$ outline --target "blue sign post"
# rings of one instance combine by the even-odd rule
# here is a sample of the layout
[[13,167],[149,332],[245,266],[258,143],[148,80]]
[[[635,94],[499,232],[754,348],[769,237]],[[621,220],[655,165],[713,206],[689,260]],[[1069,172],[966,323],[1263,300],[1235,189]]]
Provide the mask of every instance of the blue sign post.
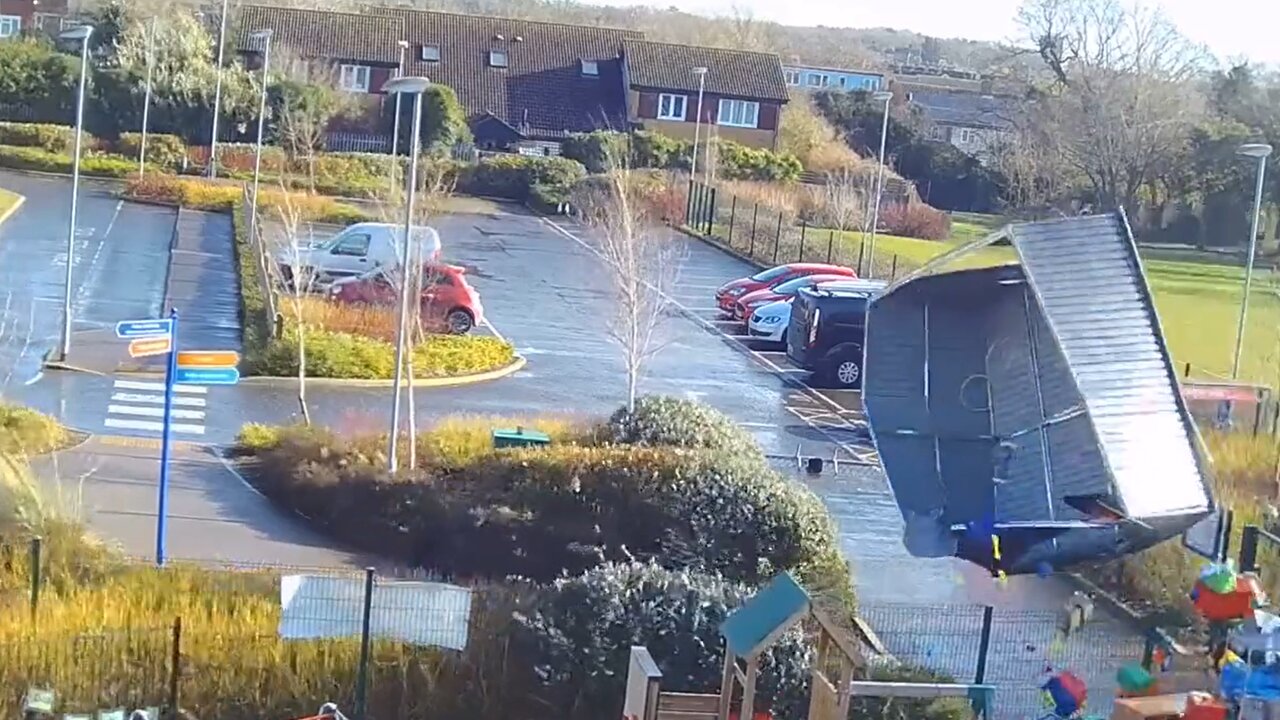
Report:
[[161,448],[161,461],[157,503],[156,554],[156,566],[163,566],[165,560],[171,436],[171,422],[177,354],[178,312],[172,308],[168,323],[172,338],[172,347],[167,357],[164,390],[164,403]]

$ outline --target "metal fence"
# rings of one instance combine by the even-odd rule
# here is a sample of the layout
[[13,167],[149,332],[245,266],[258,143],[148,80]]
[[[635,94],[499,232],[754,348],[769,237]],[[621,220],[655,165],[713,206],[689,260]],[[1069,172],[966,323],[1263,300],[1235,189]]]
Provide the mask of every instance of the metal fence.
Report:
[[869,236],[857,231],[812,227],[803,219],[764,204],[737,197],[717,187],[691,180],[687,185],[686,226],[695,233],[713,240],[757,263],[770,266],[795,262],[829,263],[855,268],[862,277],[895,280],[919,265],[904,257],[873,248]]
[[996,687],[994,717],[1003,720],[1032,718],[1045,715],[1040,687],[1052,671],[1072,671],[1089,686],[1089,715],[1105,716],[1110,712],[1117,670],[1124,664],[1143,661],[1149,655],[1153,639],[1106,620],[1092,622],[1063,637],[1058,632],[1061,616],[1056,612],[1011,610],[975,605],[861,605],[860,614],[874,630],[894,660],[943,674],[961,683],[990,683]]

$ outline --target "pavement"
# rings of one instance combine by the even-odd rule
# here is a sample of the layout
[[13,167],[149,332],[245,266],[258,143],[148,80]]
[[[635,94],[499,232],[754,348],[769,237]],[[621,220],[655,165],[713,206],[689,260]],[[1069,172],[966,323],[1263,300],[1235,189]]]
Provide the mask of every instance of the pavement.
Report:
[[[755,272],[751,266],[702,242],[672,232],[669,242],[680,244],[681,258],[672,295],[673,308],[659,330],[661,350],[650,363],[640,391],[689,397],[717,407],[753,433],[777,467],[812,488],[832,511],[866,609],[907,604],[907,629],[962,605],[991,604],[1010,616],[1036,617],[1037,634],[1075,588],[1060,578],[1016,578],[1001,586],[976,567],[955,560],[912,558],[902,545],[902,521],[870,442],[857,393],[809,387],[779,349],[752,345],[738,326],[720,320],[712,300],[713,290],[727,280]],[[463,387],[419,389],[414,396],[420,428],[447,415],[562,415],[595,419],[616,409],[624,400],[622,357],[603,330],[612,313],[609,283],[589,232],[565,219],[547,219],[514,209],[442,216],[434,223],[444,242],[446,260],[465,267],[485,306],[489,331],[508,339],[529,363],[507,379]],[[90,523],[138,556],[153,553],[160,391],[158,379],[112,373],[39,372],[39,356],[56,342],[58,307],[45,309],[38,331],[0,339],[0,353],[31,370],[8,387],[8,399],[33,406],[94,437],[87,445],[57,455],[63,477],[78,477]],[[181,393],[174,420],[189,427],[174,471],[170,555],[300,565],[364,562],[309,535],[296,518],[280,515],[204,446],[228,445],[245,422],[282,423],[297,421],[296,381],[247,379],[240,384]],[[77,263],[77,327],[100,330],[118,320],[160,316],[175,213],[86,195],[82,208],[87,258],[106,257]],[[41,262],[56,267],[58,231],[40,219],[57,216],[65,192],[57,182],[0,175],[0,184],[28,196],[28,203],[0,231],[0,298],[61,294],[61,276],[37,282]],[[383,429],[390,406],[390,389],[312,382],[307,389],[312,420],[347,434]],[[1131,652],[1134,636],[1101,608],[1093,626],[1116,643],[1093,642],[1087,664],[1112,671],[1108,658]],[[892,650],[932,665],[955,662],[959,651],[928,651],[907,631],[885,634]],[[815,478],[798,471],[795,456],[839,460]],[[951,631],[969,644],[981,626],[962,623]],[[1005,641],[1016,644],[1023,632],[1017,623],[1003,623]],[[9,254],[26,263],[25,271],[9,271]],[[198,322],[201,306],[182,316]],[[122,418],[150,424],[121,426]],[[46,257],[30,249],[48,246]]]

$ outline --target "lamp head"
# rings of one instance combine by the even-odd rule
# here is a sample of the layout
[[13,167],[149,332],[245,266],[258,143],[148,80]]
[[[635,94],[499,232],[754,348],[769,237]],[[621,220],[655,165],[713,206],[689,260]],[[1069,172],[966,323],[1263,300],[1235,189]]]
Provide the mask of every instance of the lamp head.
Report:
[[893,98],[894,94],[890,91],[882,91],[873,92],[871,98],[877,102],[887,102]]
[[382,89],[384,93],[391,94],[405,94],[414,95],[424,93],[431,83],[429,79],[425,77],[414,77],[410,76],[397,78],[390,80],[384,84]]
[[68,40],[83,41],[87,40],[94,31],[94,26],[85,24],[75,27],[64,32],[60,33],[59,37]]
[[694,75],[703,76],[707,74],[708,68],[700,66],[692,68],[692,72]]
[[1248,143],[1240,146],[1237,150],[1237,154],[1257,159],[1262,159],[1266,158],[1271,154],[1273,149],[1271,145],[1263,143]]

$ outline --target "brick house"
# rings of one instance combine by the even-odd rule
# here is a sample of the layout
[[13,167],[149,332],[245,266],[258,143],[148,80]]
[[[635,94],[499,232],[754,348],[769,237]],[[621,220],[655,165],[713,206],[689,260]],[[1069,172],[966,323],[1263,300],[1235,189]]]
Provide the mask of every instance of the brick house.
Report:
[[61,28],[62,19],[68,15],[68,0],[0,0],[0,39],[16,37],[23,32],[45,32],[50,34],[57,33]]
[[623,46],[623,71],[627,92],[627,115],[631,126],[686,139],[693,139],[698,112],[699,78],[693,71],[698,67],[707,68],[702,91],[702,125],[715,124],[718,137],[751,146],[777,149],[782,107],[788,102],[788,92],[780,58],[775,54],[681,45],[640,40],[627,40]]

